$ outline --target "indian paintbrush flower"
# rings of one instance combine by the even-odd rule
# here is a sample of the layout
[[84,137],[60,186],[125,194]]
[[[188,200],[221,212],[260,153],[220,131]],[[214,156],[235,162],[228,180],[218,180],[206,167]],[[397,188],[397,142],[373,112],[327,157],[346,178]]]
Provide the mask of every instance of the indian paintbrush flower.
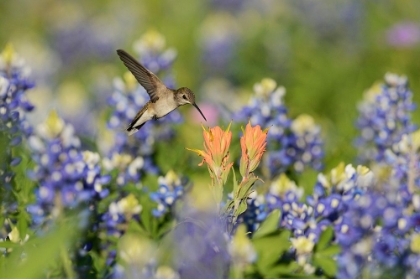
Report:
[[241,142],[242,156],[240,162],[240,172],[243,177],[248,177],[249,173],[253,172],[258,166],[261,160],[262,156],[266,149],[266,141],[268,129],[262,131],[259,124],[252,128],[250,122],[248,122],[246,128],[243,132],[244,134],[240,141]]
[[226,182],[228,175],[233,163],[229,163],[229,147],[231,142],[232,134],[230,130],[230,124],[224,132],[219,126],[206,130],[203,126],[204,148],[205,150],[192,149],[186,148],[189,150],[194,152],[203,157],[203,161],[198,165],[201,166],[206,162],[212,181],[212,191],[217,204],[219,205],[221,201],[223,192],[223,186]]

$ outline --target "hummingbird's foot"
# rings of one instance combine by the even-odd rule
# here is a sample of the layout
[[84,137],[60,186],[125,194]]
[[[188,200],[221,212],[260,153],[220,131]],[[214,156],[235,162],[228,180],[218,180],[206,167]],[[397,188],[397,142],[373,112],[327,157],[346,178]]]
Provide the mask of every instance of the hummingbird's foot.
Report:
[[152,119],[156,121],[158,118],[155,114],[152,118]]

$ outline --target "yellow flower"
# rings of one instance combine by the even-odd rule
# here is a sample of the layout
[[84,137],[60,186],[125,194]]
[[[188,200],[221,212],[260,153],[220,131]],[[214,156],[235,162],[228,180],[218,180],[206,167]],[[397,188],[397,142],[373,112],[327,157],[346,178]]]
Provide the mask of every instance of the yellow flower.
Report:
[[266,97],[275,90],[275,89],[277,85],[276,81],[270,78],[264,78],[260,83],[256,83],[254,86],[254,90],[256,93],[258,95]]
[[300,135],[304,135],[305,133],[310,132],[317,129],[317,127],[313,118],[309,115],[305,114],[301,114],[293,121],[291,125],[291,129],[295,134]]
[[301,236],[297,238],[291,238],[292,245],[296,250],[297,255],[306,254],[311,253],[314,247],[314,243],[313,240],[310,239],[305,237],[306,236]]
[[420,147],[420,129],[412,133],[412,139],[413,151],[417,151]]
[[134,90],[138,87],[138,83],[134,76],[131,72],[127,71],[124,75],[123,77],[125,82],[127,92],[130,92]]
[[165,46],[166,42],[165,41],[165,37],[160,33],[153,29],[151,29],[145,33],[141,38],[134,43],[134,48],[141,51],[145,49],[151,49],[154,51],[158,52],[162,51]]
[[410,249],[415,253],[416,253],[420,254],[420,234],[414,234],[412,237],[410,245]]
[[228,249],[230,254],[232,258],[233,263],[237,266],[242,268],[256,260],[257,256],[256,252],[253,246],[251,240],[247,236],[246,228],[244,224],[241,224],[238,228],[230,244]]
[[10,43],[8,43],[4,49],[1,54],[1,57],[5,63],[5,64],[10,65],[11,65],[16,56],[16,53],[12,44]]
[[127,233],[119,240],[118,245],[118,255],[126,264],[139,267],[143,267],[148,264],[149,264],[151,260],[156,252],[156,247],[154,243],[150,240],[137,234],[131,233]]
[[270,193],[276,196],[280,197],[284,197],[284,196],[287,192],[291,191],[297,194],[298,197],[302,196],[303,192],[303,189],[299,188],[294,181],[289,179],[285,173],[281,174],[279,178],[271,184],[270,189]]
[[122,199],[118,202],[118,207],[122,213],[131,215],[140,213],[142,209],[142,206],[141,206],[136,198],[133,194],[129,194],[128,196]]
[[65,125],[64,121],[60,118],[55,110],[52,110],[49,115],[45,122],[39,125],[38,128],[40,134],[46,138],[50,139],[55,138],[60,135],[60,134],[63,130],[65,126]]

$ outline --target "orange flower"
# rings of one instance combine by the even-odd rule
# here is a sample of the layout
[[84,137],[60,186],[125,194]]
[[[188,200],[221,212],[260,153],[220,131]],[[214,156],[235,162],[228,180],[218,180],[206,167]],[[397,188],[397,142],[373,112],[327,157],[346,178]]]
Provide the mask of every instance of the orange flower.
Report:
[[268,129],[262,131],[260,126],[251,127],[249,121],[244,132],[243,130],[244,135],[241,138],[240,143],[241,141],[242,156],[240,162],[240,172],[243,177],[247,177],[249,173],[253,172],[258,166],[261,160],[262,156],[265,151],[266,144],[267,144],[266,140]]
[[228,127],[225,132],[218,126],[209,129],[208,132],[203,126],[204,148],[206,150],[189,149],[188,147],[187,149],[194,152],[203,157],[203,161],[199,164],[200,166],[206,163],[208,167],[211,177],[215,179],[217,184],[221,185],[225,183],[230,169],[234,163],[228,163],[229,156],[229,152],[228,150],[231,142],[232,134],[229,130],[230,128],[230,123]]

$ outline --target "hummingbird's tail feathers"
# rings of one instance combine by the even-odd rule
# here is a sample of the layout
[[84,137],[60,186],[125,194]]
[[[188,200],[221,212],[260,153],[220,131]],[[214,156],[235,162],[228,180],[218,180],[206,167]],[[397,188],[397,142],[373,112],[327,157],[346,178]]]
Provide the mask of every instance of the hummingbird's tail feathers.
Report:
[[130,136],[137,132],[138,130],[139,129],[132,128],[128,128],[127,131],[128,132],[128,136]]
[[133,135],[135,133],[140,130],[140,129],[145,123],[142,124],[135,127],[131,126],[128,129],[127,127],[127,131],[129,136]]

